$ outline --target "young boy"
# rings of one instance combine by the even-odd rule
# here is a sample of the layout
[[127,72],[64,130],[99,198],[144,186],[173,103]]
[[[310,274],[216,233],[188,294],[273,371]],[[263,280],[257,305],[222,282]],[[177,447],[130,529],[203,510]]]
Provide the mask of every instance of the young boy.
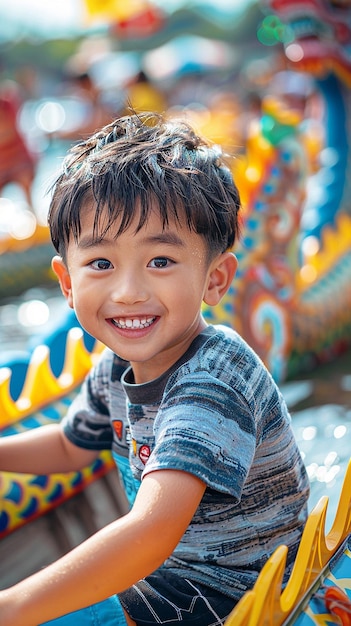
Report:
[[309,488],[305,470],[293,436],[286,406],[268,371],[247,344],[231,328],[207,326],[201,314],[202,303],[217,305],[233,280],[237,261],[231,250],[238,233],[239,195],[230,172],[221,159],[220,151],[199,138],[185,123],[166,121],[157,115],[132,115],[115,121],[85,142],[72,148],[54,190],[48,221],[57,254],[52,263],[65,297],[85,329],[108,347],[97,366],[91,371],[62,423],[0,440],[0,466],[2,470],[43,474],[80,469],[93,461],[101,449],[111,449],[133,504],[128,514],[105,527],[55,563],[0,594],[0,625],[32,626],[65,615],[54,624],[191,624],[197,626],[222,625],[239,598],[253,585],[264,563],[280,543],[289,546],[286,579],[289,575],[305,521]]

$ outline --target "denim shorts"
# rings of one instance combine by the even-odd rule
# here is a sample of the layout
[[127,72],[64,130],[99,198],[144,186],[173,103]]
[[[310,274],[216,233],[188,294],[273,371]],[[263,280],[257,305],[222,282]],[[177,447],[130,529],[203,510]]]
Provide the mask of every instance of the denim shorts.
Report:
[[206,586],[191,581],[168,571],[163,568],[150,575],[119,595],[122,606],[138,626],[146,626],[158,624],[179,624],[197,626],[223,626],[226,619],[236,604],[235,600]]

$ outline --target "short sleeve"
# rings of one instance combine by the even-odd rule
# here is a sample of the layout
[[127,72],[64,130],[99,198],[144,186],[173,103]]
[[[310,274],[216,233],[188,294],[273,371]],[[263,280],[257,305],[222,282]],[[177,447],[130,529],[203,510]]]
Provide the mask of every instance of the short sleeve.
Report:
[[71,404],[63,421],[63,426],[65,434],[70,441],[76,445],[87,449],[98,450],[110,449],[112,445],[113,435],[110,423],[109,388],[114,358],[113,353],[106,349],[97,365],[88,374],[78,394]]

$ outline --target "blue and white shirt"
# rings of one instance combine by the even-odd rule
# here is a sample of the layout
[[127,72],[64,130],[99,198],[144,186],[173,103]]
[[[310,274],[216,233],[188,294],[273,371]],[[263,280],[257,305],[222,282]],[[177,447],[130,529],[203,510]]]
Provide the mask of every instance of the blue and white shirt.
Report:
[[291,427],[291,420],[285,403],[277,386],[259,358],[236,332],[224,326],[208,326],[194,341],[182,358],[158,379],[144,384],[135,384],[130,364],[106,349],[98,365],[89,373],[80,393],[72,404],[64,421],[65,434],[74,444],[90,449],[111,449],[131,502],[143,477],[152,470],[175,469],[192,473],[206,483],[207,489],[190,525],[175,550],[163,566],[193,581],[208,585],[237,600],[252,586],[264,564],[277,546],[283,544],[289,547],[286,580],[289,575],[306,519],[309,488],[307,476]]

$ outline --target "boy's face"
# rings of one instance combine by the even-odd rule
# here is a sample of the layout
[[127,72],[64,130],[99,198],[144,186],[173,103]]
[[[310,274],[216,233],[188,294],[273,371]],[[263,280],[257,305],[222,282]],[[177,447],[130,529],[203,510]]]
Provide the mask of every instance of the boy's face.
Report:
[[116,239],[111,229],[101,241],[94,241],[92,236],[94,214],[91,210],[82,221],[82,228],[78,243],[72,237],[67,249],[67,268],[59,257],[54,258],[53,267],[59,278],[62,290],[70,306],[74,308],[80,322],[85,329],[122,358],[131,362],[136,383],[142,383],[156,378],[169,368],[187,349],[193,340],[206,325],[200,313],[203,300],[211,305],[216,304],[221,298],[219,282],[223,280],[223,272],[217,266],[229,256],[235,261],[234,256],[226,252],[210,262],[204,238],[173,221],[164,230],[157,211],[152,213],[145,226],[135,234],[135,223]]

